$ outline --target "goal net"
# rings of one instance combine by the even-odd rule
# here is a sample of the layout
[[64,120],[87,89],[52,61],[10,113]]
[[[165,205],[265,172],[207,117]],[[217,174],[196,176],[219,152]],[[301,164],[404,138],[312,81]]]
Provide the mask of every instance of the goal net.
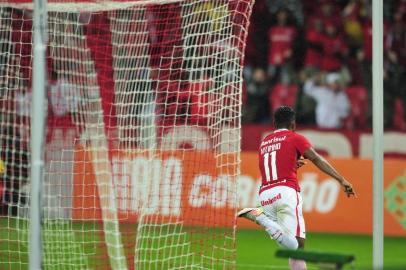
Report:
[[[47,118],[44,178],[42,192],[43,269],[235,269],[235,238],[238,176],[239,172],[241,95],[243,51],[252,4],[252,0],[220,0],[58,1],[48,2],[47,91]],[[33,7],[29,0],[11,0],[0,3],[0,155],[0,269],[27,269],[30,189],[30,143],[30,121],[31,111]]]

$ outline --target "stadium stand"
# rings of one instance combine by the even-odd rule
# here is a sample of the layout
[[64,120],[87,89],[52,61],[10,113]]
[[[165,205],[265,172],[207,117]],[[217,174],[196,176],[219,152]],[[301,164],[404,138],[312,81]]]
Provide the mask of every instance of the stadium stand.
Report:
[[296,102],[298,87],[296,84],[292,84],[286,85],[287,84],[278,83],[273,89],[270,94],[269,97],[269,103],[271,107],[275,110],[279,107],[283,105],[287,105],[293,107],[295,106]]
[[[286,1],[258,0],[253,11],[246,52],[245,66],[250,69],[272,67],[268,70],[269,100],[269,110],[279,105],[293,105],[296,98],[289,95],[298,95],[301,91],[290,91],[281,89],[281,84],[295,84],[299,90],[302,82],[299,75],[302,71],[315,73],[320,72],[340,72],[347,87],[346,91],[351,101],[351,114],[346,121],[344,127],[348,129],[367,129],[371,127],[371,60],[372,55],[371,8],[369,1],[356,0],[352,1],[333,1],[329,0],[307,1],[302,1],[300,5],[291,5],[291,1]],[[404,1],[386,1],[384,5],[385,32],[384,41],[385,51],[384,58],[385,66],[385,119],[394,119],[385,122],[385,128],[402,130],[406,128],[405,120],[406,116],[404,108],[406,101],[406,38],[406,10]],[[273,62],[267,62],[268,56],[275,54],[274,50],[279,50],[272,46],[275,42],[269,35],[271,28],[278,24],[278,10],[287,10],[289,26],[295,34],[295,42],[291,42],[292,50],[291,60],[285,64],[278,66],[278,70],[289,69],[287,77],[280,74],[276,81]],[[341,16],[332,16],[332,14],[341,14]],[[244,77],[247,82],[252,79]],[[244,104],[250,103],[244,99]],[[255,122],[256,117],[251,117]]]
[[347,95],[352,105],[351,112],[350,116],[346,120],[345,126],[349,129],[352,129],[356,127],[367,127],[367,117],[366,119],[368,109],[367,92],[366,88],[362,86],[351,86],[346,89]]

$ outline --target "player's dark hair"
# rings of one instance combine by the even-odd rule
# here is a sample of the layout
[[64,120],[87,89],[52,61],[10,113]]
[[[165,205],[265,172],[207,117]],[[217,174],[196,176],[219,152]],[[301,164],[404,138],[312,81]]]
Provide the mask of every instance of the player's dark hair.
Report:
[[289,128],[293,121],[295,121],[295,112],[291,107],[287,106],[280,106],[274,113],[274,124],[276,128]]

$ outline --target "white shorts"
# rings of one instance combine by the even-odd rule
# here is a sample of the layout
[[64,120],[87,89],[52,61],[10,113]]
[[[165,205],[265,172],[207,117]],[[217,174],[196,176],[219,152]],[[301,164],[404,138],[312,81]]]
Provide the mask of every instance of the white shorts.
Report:
[[285,233],[298,237],[305,238],[305,225],[302,210],[302,199],[300,193],[294,189],[286,186],[276,186],[269,189],[263,191],[259,196],[261,205],[263,208],[266,215],[281,226]]

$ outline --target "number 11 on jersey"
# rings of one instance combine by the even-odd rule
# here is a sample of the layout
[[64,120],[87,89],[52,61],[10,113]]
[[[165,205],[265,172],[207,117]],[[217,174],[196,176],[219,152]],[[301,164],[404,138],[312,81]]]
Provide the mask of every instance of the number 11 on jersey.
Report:
[[[265,153],[264,156],[264,168],[267,182],[269,182],[271,181],[271,177],[272,175],[272,180],[277,180],[278,178],[277,174],[276,161],[276,151],[272,151],[271,153]],[[271,159],[270,166],[269,165],[269,156],[271,156]],[[270,173],[270,169],[271,167],[271,176]]]

